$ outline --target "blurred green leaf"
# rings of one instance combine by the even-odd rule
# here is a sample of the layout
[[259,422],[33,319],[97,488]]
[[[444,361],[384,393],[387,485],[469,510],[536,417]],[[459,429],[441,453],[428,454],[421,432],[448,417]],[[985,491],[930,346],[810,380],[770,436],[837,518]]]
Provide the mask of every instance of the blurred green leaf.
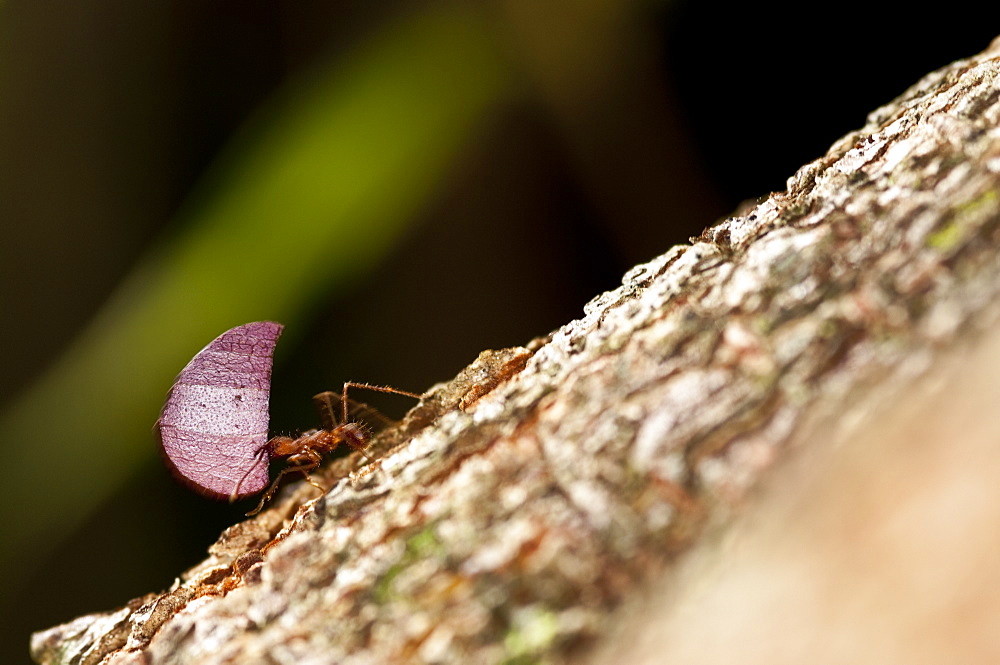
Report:
[[332,66],[292,85],[243,131],[181,212],[179,231],[162,240],[128,278],[61,361],[0,417],[0,436],[10,449],[5,463],[10,472],[2,483],[3,531],[0,565],[11,571],[14,559],[35,558],[46,534],[66,534],[115,489],[152,449],[151,427],[173,376],[199,348],[225,329],[251,320],[272,319],[293,325],[310,303],[340,284],[371,270],[438,186],[458,150],[469,141],[490,107],[511,89],[481,14],[453,7],[409,18]]

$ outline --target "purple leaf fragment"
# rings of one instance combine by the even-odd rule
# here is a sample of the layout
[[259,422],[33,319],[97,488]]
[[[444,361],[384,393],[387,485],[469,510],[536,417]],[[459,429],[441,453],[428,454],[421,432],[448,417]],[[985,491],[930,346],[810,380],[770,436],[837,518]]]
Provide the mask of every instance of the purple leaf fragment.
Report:
[[178,478],[194,490],[213,498],[239,498],[260,492],[268,483],[269,457],[264,447],[268,439],[269,397],[273,350],[283,328],[281,324],[264,321],[245,324],[231,329],[219,336],[198,353],[179,374],[169,393],[155,428],[167,463]]

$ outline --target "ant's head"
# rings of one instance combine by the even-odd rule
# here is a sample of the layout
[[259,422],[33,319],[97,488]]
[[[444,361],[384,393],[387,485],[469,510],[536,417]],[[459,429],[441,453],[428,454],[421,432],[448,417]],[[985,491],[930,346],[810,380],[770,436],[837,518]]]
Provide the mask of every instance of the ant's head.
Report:
[[371,437],[371,433],[362,423],[356,422],[347,422],[338,427],[339,432],[349,446],[356,449],[363,449],[367,444]]

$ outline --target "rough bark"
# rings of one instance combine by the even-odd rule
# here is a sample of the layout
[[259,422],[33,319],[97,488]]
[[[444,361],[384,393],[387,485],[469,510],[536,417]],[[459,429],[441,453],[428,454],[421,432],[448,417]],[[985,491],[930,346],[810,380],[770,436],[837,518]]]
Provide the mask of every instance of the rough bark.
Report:
[[997,521],[1000,421],[996,414],[1000,346],[987,335],[1000,317],[1000,42],[988,51],[930,74],[789,179],[787,187],[626,275],[620,288],[593,299],[583,317],[523,349],[488,352],[375,443],[383,453],[377,468],[358,468],[355,456],[329,466],[321,478],[334,486],[324,497],[303,482],[259,516],[226,530],[205,563],[185,574],[177,588],[34,635],[32,653],[40,663],[409,663],[728,662],[823,661],[996,662],[1000,641],[987,630],[1000,609]]

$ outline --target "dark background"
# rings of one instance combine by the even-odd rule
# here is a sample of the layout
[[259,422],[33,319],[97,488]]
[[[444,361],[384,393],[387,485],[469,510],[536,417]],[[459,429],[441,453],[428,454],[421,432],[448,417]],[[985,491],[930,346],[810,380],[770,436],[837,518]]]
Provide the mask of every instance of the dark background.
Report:
[[[419,391],[453,376],[483,349],[523,344],[576,317],[590,298],[617,285],[625,270],[687,240],[743,202],[784,188],[785,179],[925,73],[980,50],[995,36],[997,10],[987,17],[976,3],[951,3],[936,15],[906,15],[897,3],[842,3],[831,5],[671,2],[497,0],[467,4],[492,27],[492,47],[509,67],[509,83],[471,138],[463,141],[424,205],[416,206],[380,258],[345,282],[317,285],[319,295],[295,310],[297,331],[279,345],[272,394],[272,431],[292,432],[318,425],[308,397],[351,378]],[[257,109],[313,68],[349,58],[388,26],[459,3],[177,1],[169,2],[44,3],[24,0],[0,3],[0,215],[4,237],[0,245],[0,408],[9,408],[48,372],[59,371],[75,341],[128,276],[140,271],[164,238],[198,231],[181,211],[223,150],[240,142]],[[25,662],[29,632],[122,604],[132,597],[167,587],[181,570],[199,561],[220,530],[238,519],[248,507],[209,503],[172,482],[150,440],[137,440],[140,461],[96,502],[99,507],[9,546],[0,589],[1,661]],[[6,473],[27,479],[29,491],[3,496],[4,523],[33,520],[33,503],[44,494],[71,515],[81,496],[64,496],[50,472],[60,464],[60,445],[73,445],[76,424],[60,417],[74,395],[51,395],[49,416],[30,437],[0,426]],[[257,268],[279,277],[297,257],[272,256]],[[410,403],[372,400],[389,414],[399,416]],[[187,358],[223,329],[216,328],[187,349]],[[86,453],[101,458],[99,445]]]

